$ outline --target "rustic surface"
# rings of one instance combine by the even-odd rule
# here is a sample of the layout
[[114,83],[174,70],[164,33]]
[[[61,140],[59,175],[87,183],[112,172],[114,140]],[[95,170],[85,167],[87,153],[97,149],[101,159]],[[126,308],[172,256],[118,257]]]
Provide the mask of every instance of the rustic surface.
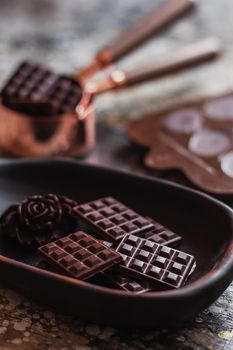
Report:
[[[233,88],[233,72],[232,68],[233,58],[232,18],[233,0],[202,0],[198,11],[191,17],[184,19],[155,39],[151,40],[138,51],[123,61],[121,65],[125,67],[145,62],[145,57],[157,57],[177,47],[205,36],[217,36],[221,38],[226,48],[225,55],[217,62],[175,75],[116,93],[107,93],[97,98],[98,130],[98,144],[96,150],[86,159],[92,163],[109,164],[116,167],[145,173],[142,163],[143,150],[131,146],[123,133],[122,122],[148,111],[153,111],[171,103],[227,91]],[[115,34],[155,6],[155,1],[127,0],[110,1],[106,0],[82,0],[78,1],[52,0],[26,0],[22,1],[12,0],[0,0],[0,79],[2,83],[14,65],[27,56],[49,64],[58,70],[68,72],[90,60],[96,50]],[[228,350],[233,349],[233,284],[219,299],[216,303],[199,315],[194,323],[182,329],[170,331],[165,329],[146,332],[119,330],[84,324],[79,320],[57,314],[52,311],[37,305],[8,290],[0,289],[0,350],[30,349],[71,350],[138,349],[155,350],[202,350],[213,349]],[[159,173],[153,171],[154,175],[177,181],[186,181],[180,174],[173,172]],[[156,1],[156,5],[163,1]]]

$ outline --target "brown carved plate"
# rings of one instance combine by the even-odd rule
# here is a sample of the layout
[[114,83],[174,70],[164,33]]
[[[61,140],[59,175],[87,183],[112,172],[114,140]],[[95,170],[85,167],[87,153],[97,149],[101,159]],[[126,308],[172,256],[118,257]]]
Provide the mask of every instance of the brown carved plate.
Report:
[[233,93],[221,96],[197,101],[175,106],[152,115],[148,115],[138,119],[128,122],[126,130],[129,138],[138,144],[148,147],[149,150],[144,159],[144,162],[147,167],[160,170],[175,169],[181,170],[187,177],[192,182],[200,188],[208,192],[218,194],[233,194],[233,188]]
[[195,256],[197,267],[187,285],[177,290],[155,291],[138,295],[104,287],[91,283],[64,276],[34,267],[39,262],[35,251],[24,249],[0,235],[0,278],[1,284],[16,290],[36,301],[46,304],[63,312],[75,315],[90,322],[116,326],[150,328],[158,326],[176,326],[193,320],[197,313],[215,301],[233,279],[233,242],[232,211],[229,207],[206,195],[183,187],[147,177],[134,175],[96,166],[82,164],[75,161],[49,160],[33,160],[3,161],[0,167],[0,212],[10,205],[32,194],[52,193],[66,195],[80,202],[84,202],[110,195],[130,206],[144,216],[148,215],[182,236],[183,242],[179,249]]

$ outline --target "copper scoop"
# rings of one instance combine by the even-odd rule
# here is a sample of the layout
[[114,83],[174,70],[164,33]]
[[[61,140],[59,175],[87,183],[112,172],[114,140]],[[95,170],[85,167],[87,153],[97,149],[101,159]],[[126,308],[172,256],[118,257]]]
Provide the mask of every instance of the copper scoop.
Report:
[[[108,77],[101,81],[95,82],[89,80],[94,74],[110,65],[125,55],[153,34],[158,32],[186,12],[194,7],[194,0],[169,0],[158,9],[154,11],[118,37],[98,53],[92,62],[86,67],[74,73],[74,77],[81,90],[82,97],[76,108],[76,112],[70,111],[59,115],[55,114],[49,117],[39,115],[32,117],[24,112],[16,112],[2,103],[0,107],[1,116],[0,121],[0,148],[8,153],[18,156],[42,157],[56,155],[83,156],[94,146],[95,138],[95,130],[94,95],[113,88],[126,86],[166,74],[216,57],[220,51],[219,43],[214,39],[210,39],[199,42],[185,48],[166,59],[154,62],[130,71],[114,70]],[[45,96],[50,104],[49,96]]]
[[147,15],[130,28],[119,35],[103,48],[98,51],[92,62],[85,67],[80,69],[75,73],[75,77],[79,80],[85,81],[99,71],[102,70],[120,59],[153,35],[157,33],[176,20],[194,7],[196,0],[168,0],[167,2]]

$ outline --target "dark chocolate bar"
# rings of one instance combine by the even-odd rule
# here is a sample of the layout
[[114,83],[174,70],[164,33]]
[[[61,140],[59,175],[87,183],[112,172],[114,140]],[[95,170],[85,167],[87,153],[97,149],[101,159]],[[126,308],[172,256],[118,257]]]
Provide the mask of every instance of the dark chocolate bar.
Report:
[[121,255],[86,233],[81,231],[78,231],[39,248],[38,249],[38,254],[46,261],[62,273],[65,273],[78,279],[87,279],[98,273],[103,271],[122,261]]
[[[149,291],[151,290],[149,284],[150,283],[143,283],[139,281],[137,282],[126,275],[121,274],[115,271],[109,270],[110,271],[105,271],[96,275],[86,281],[95,284],[113,288],[123,290],[127,292],[132,292],[138,294],[144,293]],[[36,267],[41,269],[60,274],[60,271],[56,270],[52,265],[47,262],[43,260],[41,260],[37,263]]]
[[23,113],[38,115],[54,115],[68,112],[74,112],[76,106],[79,102],[82,96],[82,90],[80,84],[75,80],[70,77],[58,75],[49,70],[48,68],[33,62],[26,61],[20,64],[20,65],[3,88],[1,92],[2,102],[5,106]]
[[140,235],[143,238],[149,239],[159,244],[174,247],[178,245],[182,242],[182,237],[177,234],[166,227],[155,221],[154,219],[148,217],[145,219],[148,219],[154,226],[154,228],[150,231]]
[[126,206],[115,199],[111,197],[107,197],[80,205],[74,208],[74,215],[75,215],[89,225],[105,239],[112,241],[117,241],[121,239],[127,234],[131,234],[140,235],[145,232],[153,230],[154,226],[149,220],[141,216]]
[[124,262],[115,267],[121,272],[140,280],[144,282],[148,281],[157,289],[163,290],[164,289],[178,288],[184,285],[188,277],[193,271],[196,265],[195,261],[193,256],[166,246],[161,245],[149,240],[140,238],[134,235],[126,235],[115,250],[122,255]]
[[103,277],[107,283],[107,287],[108,286],[128,292],[132,292],[138,294],[146,293],[147,292],[152,290],[152,289],[149,282],[147,281],[141,281],[140,279],[137,281],[126,275],[118,272],[116,271],[110,270],[102,273]]

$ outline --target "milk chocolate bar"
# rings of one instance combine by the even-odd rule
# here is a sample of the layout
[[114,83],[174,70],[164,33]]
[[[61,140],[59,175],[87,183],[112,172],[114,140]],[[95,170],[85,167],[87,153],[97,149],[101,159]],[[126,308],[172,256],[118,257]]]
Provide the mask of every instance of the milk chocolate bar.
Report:
[[21,63],[1,91],[2,102],[5,106],[25,114],[46,116],[74,112],[76,106],[79,102],[82,96],[82,90],[80,84],[75,80],[70,77],[56,74],[48,69],[48,68],[36,63],[28,61]]
[[155,289],[163,290],[164,289],[170,289],[182,287],[185,283],[189,275],[194,271],[196,264],[193,256],[166,246],[163,246],[150,240],[140,238],[134,235],[127,235],[122,240],[116,249],[116,251],[120,253],[124,261],[116,267],[117,270],[142,281],[143,282],[147,281],[153,285]]
[[103,271],[122,261],[121,255],[112,249],[106,246],[91,236],[84,232],[78,231],[55,241],[38,248],[38,254],[46,261],[62,273],[69,275],[81,280],[87,279],[98,273]]
[[127,234],[131,234],[140,235],[145,232],[153,230],[154,226],[149,220],[141,216],[126,206],[115,199],[111,197],[104,198],[87,203],[79,205],[73,209],[74,214],[83,221],[89,225],[105,239],[112,241],[118,241]]

